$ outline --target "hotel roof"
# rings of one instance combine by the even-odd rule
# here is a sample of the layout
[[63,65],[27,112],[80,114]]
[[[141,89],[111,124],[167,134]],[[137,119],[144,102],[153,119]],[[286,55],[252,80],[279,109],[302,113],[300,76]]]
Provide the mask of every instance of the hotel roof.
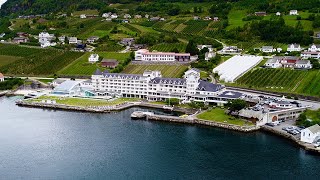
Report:
[[215,92],[220,90],[223,89],[223,86],[219,84],[214,84],[206,81],[200,80],[199,86],[198,86],[197,90],[204,91],[206,91]]
[[219,97],[232,98],[240,98],[243,94],[239,92],[231,91],[224,91],[223,93],[219,95]]
[[150,82],[150,83],[155,84],[168,84],[179,85],[183,85],[187,82],[186,81],[185,79],[177,78],[163,78],[157,77],[153,79]]

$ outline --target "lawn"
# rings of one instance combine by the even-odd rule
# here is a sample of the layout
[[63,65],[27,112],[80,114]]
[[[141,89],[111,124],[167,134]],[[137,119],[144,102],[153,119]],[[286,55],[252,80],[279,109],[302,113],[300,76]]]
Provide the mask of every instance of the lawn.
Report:
[[99,15],[99,14],[98,10],[85,10],[81,11],[75,11],[73,14],[73,16],[80,16],[81,14],[92,15]]
[[247,122],[247,121],[236,118],[232,116],[226,114],[224,109],[216,108],[209,110],[198,115],[197,114],[197,118],[205,120],[214,121],[218,122],[231,124],[243,126],[246,125],[254,125],[250,122]]
[[123,73],[134,74],[143,74],[144,71],[149,70],[156,70],[161,71],[163,77],[167,77],[178,78],[182,77],[184,73],[188,68],[188,66],[186,65],[169,65],[165,64],[149,65],[142,65],[130,64],[124,69]]
[[229,27],[228,25],[227,30],[228,30],[241,26],[239,27],[243,27],[247,22],[241,20],[247,15],[247,14],[245,10],[233,10],[235,9],[231,10],[228,16],[229,23]]
[[41,102],[41,100],[56,100],[57,105],[58,104],[61,104],[75,106],[103,106],[118,105],[127,102],[132,102],[140,100],[136,98],[120,98],[112,100],[91,99],[85,98],[73,98],[65,97],[47,96],[41,96],[41,97],[34,99],[28,100],[26,101],[35,102]]
[[[99,63],[92,64],[88,62],[88,58],[91,54],[92,53],[87,53],[82,56],[66,67],[58,72],[58,74],[65,75],[92,75],[97,68],[103,70],[107,68],[102,68],[99,64]],[[123,61],[128,58],[130,57],[130,53],[125,53],[105,52],[98,52],[99,56],[104,58],[111,59],[115,59],[119,61]]]
[[20,59],[22,57],[12,56],[0,55],[0,67],[14,62],[15,61]]
[[177,49],[180,53],[185,52],[187,44],[183,43],[160,43],[162,44],[157,44],[151,47],[150,48],[151,51],[156,50],[156,51],[165,52],[173,52],[173,50]]

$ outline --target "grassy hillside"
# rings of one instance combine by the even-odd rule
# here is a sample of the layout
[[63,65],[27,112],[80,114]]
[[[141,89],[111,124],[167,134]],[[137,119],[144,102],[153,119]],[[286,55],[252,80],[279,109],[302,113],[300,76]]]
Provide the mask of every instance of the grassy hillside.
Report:
[[[99,63],[92,64],[88,62],[88,57],[89,57],[91,53],[87,53],[85,54],[69,65],[58,72],[58,74],[63,75],[92,75],[94,71],[98,68],[102,70],[108,69],[106,68],[102,68]],[[98,52],[99,56],[108,59],[115,59],[121,62],[130,57],[130,53],[124,53],[106,52]]]

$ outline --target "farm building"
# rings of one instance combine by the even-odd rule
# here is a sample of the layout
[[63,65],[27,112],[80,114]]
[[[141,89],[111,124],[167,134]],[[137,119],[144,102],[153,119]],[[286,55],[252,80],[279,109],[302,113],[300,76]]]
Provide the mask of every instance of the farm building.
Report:
[[277,50],[272,47],[274,46],[262,46],[261,51],[267,53],[271,53],[276,51]]
[[312,44],[308,49],[309,52],[320,52],[320,45],[318,44]]
[[235,81],[244,74],[251,69],[261,62],[264,58],[261,56],[247,56],[236,55],[213,69],[213,72],[218,74],[220,76],[220,80],[222,80],[226,82],[233,82]]
[[135,39],[133,38],[124,38],[120,41],[120,45],[121,44],[125,46],[130,46],[134,44]]
[[99,41],[99,37],[97,36],[92,36],[88,38],[87,41],[89,43],[95,43],[98,39]]
[[241,53],[242,49],[240,49],[236,46],[229,46],[225,47],[220,51],[217,53],[224,54],[237,54]]
[[267,61],[265,64],[266,67],[271,68],[278,68],[282,67],[282,64],[280,63],[280,59],[273,58],[268,60]]
[[266,16],[268,14],[265,12],[255,12],[255,15],[258,16]]
[[29,41],[29,38],[25,37],[15,37],[12,41],[13,43],[20,44],[21,43],[25,43]]
[[114,68],[118,66],[119,62],[117,60],[113,59],[103,59],[101,62],[101,66],[103,67]]

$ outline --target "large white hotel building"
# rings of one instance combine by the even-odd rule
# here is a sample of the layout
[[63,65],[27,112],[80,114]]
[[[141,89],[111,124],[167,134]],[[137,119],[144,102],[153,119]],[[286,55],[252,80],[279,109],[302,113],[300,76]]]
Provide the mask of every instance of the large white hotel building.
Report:
[[167,62],[171,62],[176,61],[183,62],[190,61],[191,55],[190,57],[190,53],[183,53],[165,52],[150,52],[149,50],[145,49],[141,49],[135,52],[135,60],[138,61],[148,61]]
[[223,85],[211,83],[200,79],[200,71],[196,69],[191,69],[186,71],[183,78],[163,78],[160,71],[145,71],[142,75],[132,74],[110,73],[108,71],[102,72],[98,69],[92,76],[92,87],[95,95],[102,96],[136,97],[151,100],[164,100],[170,98],[177,98],[184,102],[197,101],[221,104],[227,103],[228,100],[242,97],[242,93],[227,91]]

